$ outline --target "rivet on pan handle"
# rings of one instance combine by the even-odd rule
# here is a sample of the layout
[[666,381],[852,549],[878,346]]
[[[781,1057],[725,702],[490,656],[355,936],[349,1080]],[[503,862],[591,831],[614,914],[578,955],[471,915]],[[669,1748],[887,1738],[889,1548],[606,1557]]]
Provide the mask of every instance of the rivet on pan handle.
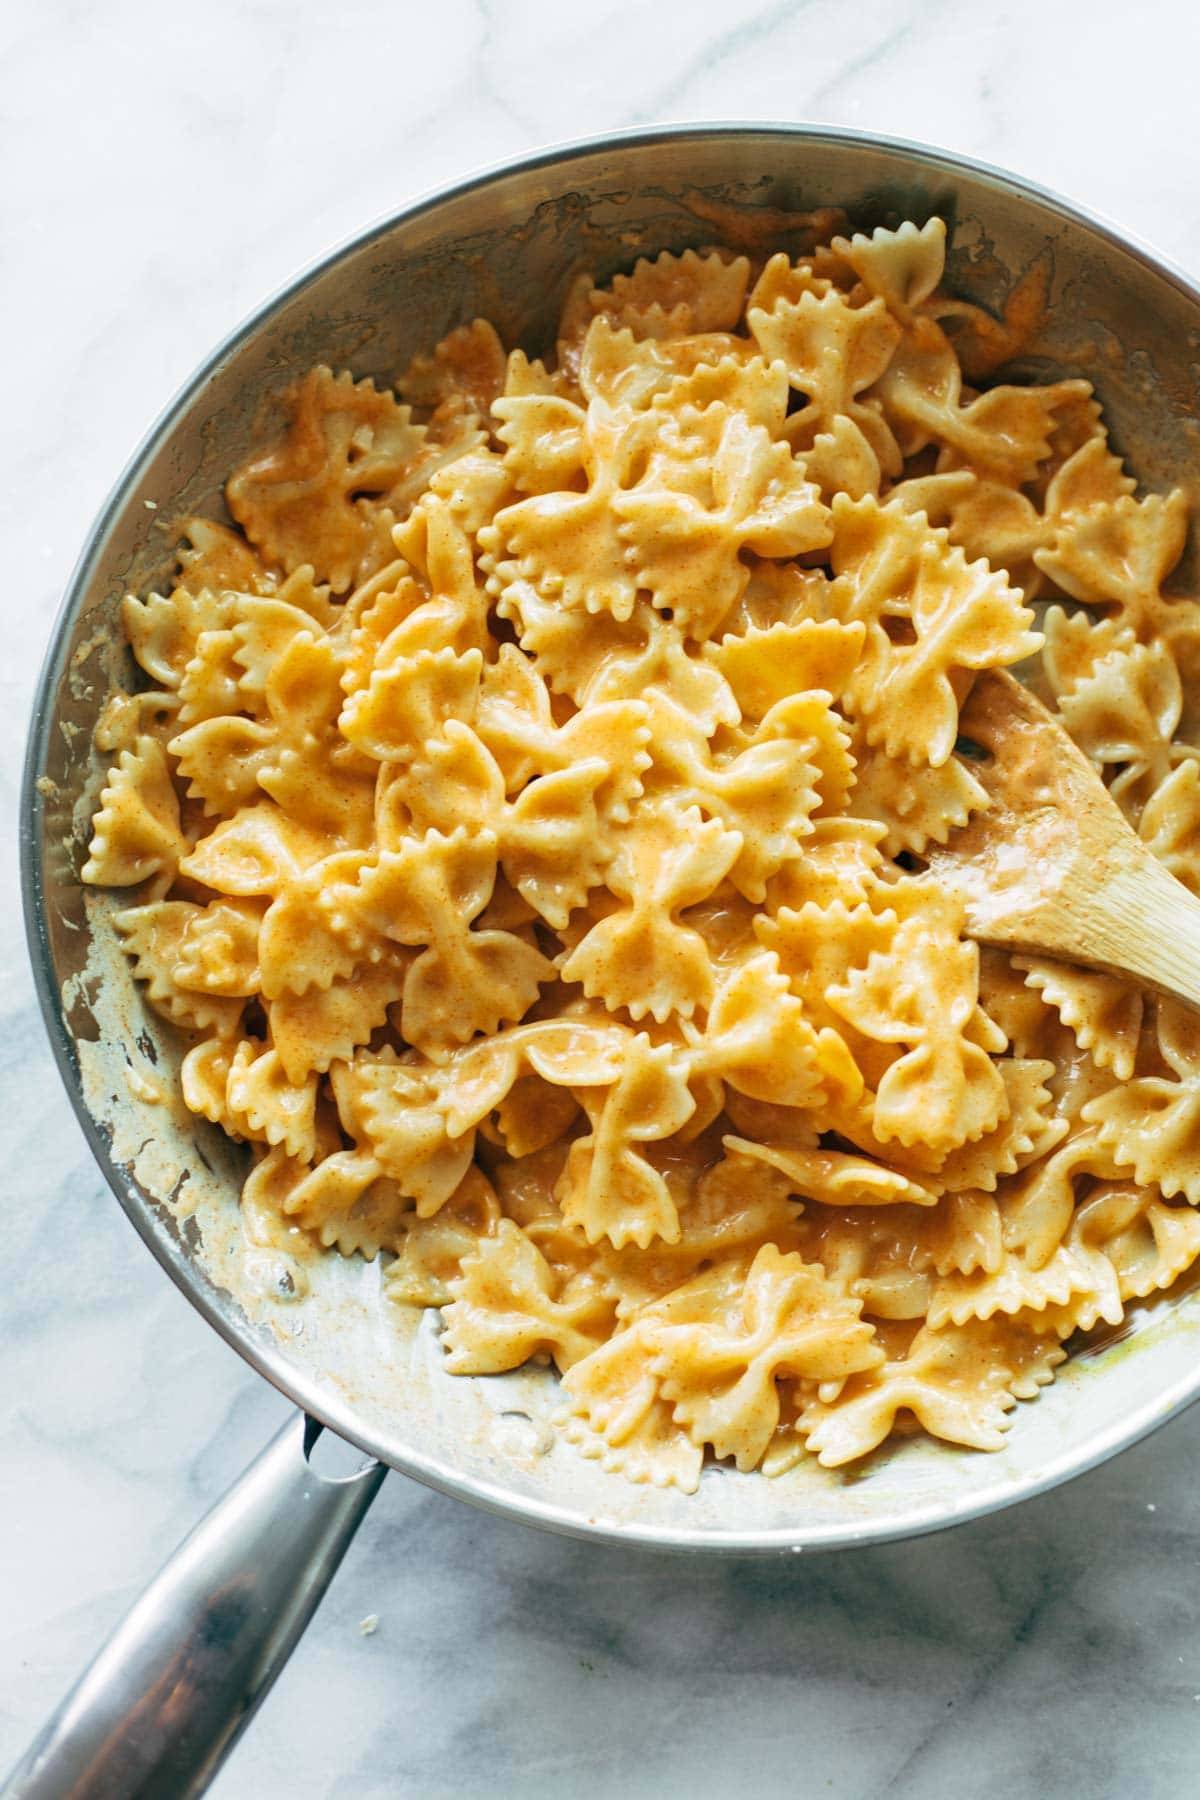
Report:
[[182,1800],[203,1792],[270,1688],[315,1610],[386,1473],[385,1466],[364,1457],[363,1466],[342,1479],[325,1478],[307,1460],[321,1427],[301,1414],[295,1416],[176,1550],[55,1713],[1,1790],[3,1800]]

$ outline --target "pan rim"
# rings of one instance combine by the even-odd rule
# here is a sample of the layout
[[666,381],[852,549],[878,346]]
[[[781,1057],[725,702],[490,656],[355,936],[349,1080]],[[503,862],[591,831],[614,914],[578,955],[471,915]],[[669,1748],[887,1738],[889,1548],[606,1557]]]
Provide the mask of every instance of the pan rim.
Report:
[[48,702],[63,674],[70,630],[110,534],[142,474],[186,407],[214,374],[274,313],[337,262],[447,202],[504,178],[622,148],[713,139],[784,138],[816,145],[843,144],[902,156],[934,173],[965,175],[1089,231],[1144,265],[1200,308],[1200,285],[1169,259],[1112,221],[1044,186],[981,160],[918,141],[823,124],[718,120],[632,128],[543,146],[525,155],[473,170],[378,218],[305,265],[243,318],[200,363],[146,430],[121,471],[85,538],[57,611],[34,691],[19,803],[20,880],[26,935],[40,1010],[60,1077],[91,1153],[133,1227],[181,1292],[222,1339],[281,1394],[359,1449],[427,1486],[496,1515],[579,1539],[668,1551],[746,1556],[856,1548],[928,1535],[1032,1499],[1097,1467],[1149,1435],[1200,1398],[1200,1366],[1086,1444],[1017,1481],[1002,1478],[958,1503],[933,1502],[891,1521],[729,1532],[610,1521],[514,1494],[502,1485],[474,1477],[430,1456],[383,1446],[367,1424],[318,1381],[299,1372],[257,1337],[249,1320],[240,1328],[215,1303],[216,1285],[198,1265],[171,1253],[148,1207],[118,1168],[86,1102],[50,954],[44,896],[41,777],[53,717]]

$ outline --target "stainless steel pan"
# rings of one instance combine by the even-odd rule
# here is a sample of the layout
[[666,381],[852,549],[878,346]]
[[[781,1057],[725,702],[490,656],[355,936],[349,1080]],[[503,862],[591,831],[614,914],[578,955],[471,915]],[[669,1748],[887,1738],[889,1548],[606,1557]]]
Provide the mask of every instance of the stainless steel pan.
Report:
[[[1017,179],[937,151],[825,129],[723,126],[650,131],[554,151],[464,182],[375,227],[293,282],[215,352],[149,433],[94,527],[64,603],[40,685],[30,741],[23,814],[24,890],[32,955],[45,1017],[70,1098],[102,1170],[142,1239],[214,1328],[308,1416],[284,1432],[177,1554],[34,1746],[6,1790],[24,1795],[182,1795],[200,1790],[282,1665],[389,1465],[459,1498],[534,1524],[587,1537],[691,1551],[761,1552],[854,1546],[933,1530],[1026,1498],[1093,1466],[1175,1414],[1200,1392],[1200,1297],[1160,1303],[1123,1340],[1077,1358],[1035,1405],[1019,1409],[1006,1450],[986,1457],[912,1440],[854,1479],[805,1465],[777,1482],[710,1468],[695,1497],[625,1484],[556,1439],[554,1381],[543,1371],[465,1381],[442,1373],[434,1315],[408,1321],[384,1312],[377,1266],[331,1257],[311,1280],[267,1228],[247,1245],[237,1214],[238,1152],[169,1100],[146,1101],[156,1082],[169,1095],[179,1054],[170,1031],[147,1012],[112,937],[108,900],[83,896],[76,875],[102,768],[89,747],[99,705],[126,668],[113,612],[122,592],[165,578],[174,519],[192,511],[222,516],[222,476],[250,445],[263,398],[317,360],[386,378],[452,326],[481,312],[530,349],[549,335],[567,280],[582,266],[607,274],[644,253],[723,240],[756,248],[787,247],[791,212],[835,202],[866,226],[940,211],[954,222],[949,285],[995,305],[1019,271],[1048,260],[1051,310],[1024,363],[1029,374],[1085,373],[1097,385],[1121,449],[1147,484],[1194,486],[1200,296],[1192,283],[1113,229]],[[331,1482],[308,1464],[317,1421],[366,1454],[358,1471]]]

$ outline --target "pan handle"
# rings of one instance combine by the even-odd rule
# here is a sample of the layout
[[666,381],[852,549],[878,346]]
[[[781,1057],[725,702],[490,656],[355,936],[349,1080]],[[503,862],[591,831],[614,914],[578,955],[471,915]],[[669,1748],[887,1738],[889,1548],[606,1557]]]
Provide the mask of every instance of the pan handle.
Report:
[[185,1800],[202,1793],[275,1680],[311,1617],[385,1476],[385,1466],[365,1456],[361,1467],[340,1480],[320,1475],[307,1460],[321,1426],[298,1413],[177,1549],[76,1684],[0,1790],[3,1800]]

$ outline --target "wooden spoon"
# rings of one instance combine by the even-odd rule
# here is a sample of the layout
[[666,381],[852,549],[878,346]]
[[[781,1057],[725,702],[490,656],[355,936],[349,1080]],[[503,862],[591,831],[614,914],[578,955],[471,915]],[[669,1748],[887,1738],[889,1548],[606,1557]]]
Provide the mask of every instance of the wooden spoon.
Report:
[[989,810],[979,813],[943,847],[928,852],[930,868],[966,900],[968,933],[981,941],[1118,973],[1200,1006],[1200,902],[1168,872],[1135,834],[1084,755],[1036,698],[1005,671],[988,671],[978,678],[960,717],[960,734],[989,754],[971,768],[990,796]]

